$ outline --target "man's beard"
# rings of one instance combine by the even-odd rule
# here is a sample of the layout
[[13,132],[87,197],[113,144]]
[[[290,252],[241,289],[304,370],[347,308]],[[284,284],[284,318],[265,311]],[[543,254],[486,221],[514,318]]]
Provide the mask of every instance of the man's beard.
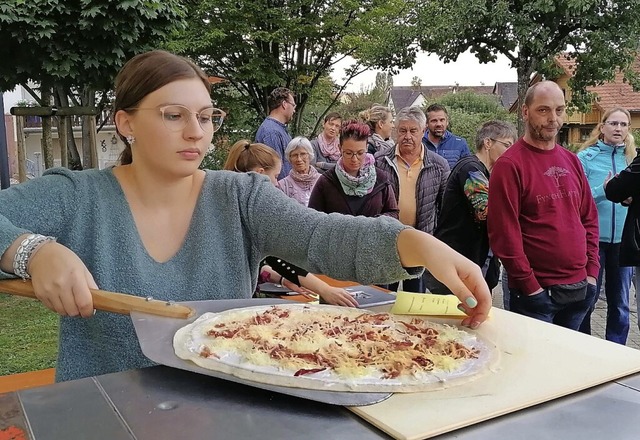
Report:
[[547,142],[555,140],[559,130],[557,128],[555,134],[551,135],[546,134],[543,130],[543,126],[535,126],[527,121],[528,130],[532,137],[534,139]]

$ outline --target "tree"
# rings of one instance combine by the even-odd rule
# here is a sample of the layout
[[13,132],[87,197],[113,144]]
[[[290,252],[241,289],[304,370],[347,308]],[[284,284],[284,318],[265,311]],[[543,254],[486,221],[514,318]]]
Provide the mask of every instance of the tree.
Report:
[[[636,0],[621,0],[614,2],[606,0],[524,0],[469,0],[462,2],[455,0],[426,1],[417,9],[418,29],[425,30],[417,36],[422,49],[439,55],[444,62],[455,61],[460,54],[470,49],[480,61],[485,63],[495,61],[497,53],[505,55],[517,71],[519,100],[522,104],[532,74],[537,71],[548,72],[553,64],[553,57],[564,51],[569,51],[569,56],[577,61],[577,69],[570,83],[573,92],[572,103],[581,108],[591,104],[591,96],[584,90],[587,86],[600,84],[613,79],[617,68],[625,71],[626,78],[636,87],[640,85],[637,75],[629,69],[636,53],[640,36],[640,3]],[[519,114],[518,127],[522,132],[522,120]]]
[[430,105],[436,103],[443,105],[447,108],[450,120],[449,129],[458,136],[465,138],[471,150],[475,152],[475,145],[476,133],[483,123],[492,120],[500,120],[508,122],[515,123],[516,117],[512,114],[500,104],[497,96],[479,94],[469,91],[449,93],[436,99],[426,101],[423,107],[424,111]]
[[[188,3],[187,11],[189,26],[174,36],[170,44],[172,49],[195,59],[212,74],[224,77],[240,94],[249,98],[253,109],[262,119],[267,113],[267,97],[270,91],[279,86],[289,87],[296,94],[297,111],[291,124],[291,130],[295,135],[307,129],[308,124],[305,120],[306,108],[315,88],[320,86],[336,64],[348,54],[357,60],[347,71],[344,83],[337,86],[327,106],[335,105],[341,93],[351,79],[370,68],[395,66],[408,67],[413,63],[416,48],[412,46],[398,46],[389,36],[396,25],[395,18],[401,16],[405,5],[403,0],[299,0],[295,1],[275,0],[204,0]],[[327,112],[313,109],[319,119]]]
[[393,85],[393,79],[391,74],[382,72],[377,72],[376,77],[375,84],[368,86],[361,86],[360,92],[347,93],[343,102],[334,109],[343,116],[343,119],[357,119],[360,112],[369,108],[375,105],[387,105],[389,100],[390,92]]
[[40,93],[51,94],[55,89],[58,103],[64,105],[67,99],[76,105],[85,106],[95,102],[97,90],[104,99],[97,105],[106,106],[107,91],[112,87],[114,77],[126,60],[135,54],[155,48],[175,29],[184,26],[182,7],[180,0],[81,0],[72,2],[63,0],[20,0],[0,3],[0,59],[11,60],[0,64],[0,91],[10,90],[19,84],[26,88],[41,105],[50,105],[51,101],[44,102],[41,95],[29,86],[29,80],[39,84]]

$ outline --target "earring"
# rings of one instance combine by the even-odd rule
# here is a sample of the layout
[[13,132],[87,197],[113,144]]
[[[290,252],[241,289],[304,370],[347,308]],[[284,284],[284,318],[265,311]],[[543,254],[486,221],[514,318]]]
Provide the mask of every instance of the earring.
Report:
[[135,137],[133,135],[129,135],[125,137],[130,147],[131,146],[135,143]]

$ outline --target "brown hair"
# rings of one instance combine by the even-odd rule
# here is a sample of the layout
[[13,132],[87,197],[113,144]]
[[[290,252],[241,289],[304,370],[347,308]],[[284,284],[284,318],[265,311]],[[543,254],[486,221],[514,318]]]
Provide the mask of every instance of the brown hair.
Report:
[[260,167],[266,170],[274,168],[281,160],[278,154],[271,148],[264,144],[258,143],[252,143],[245,139],[237,142],[230,148],[228,156],[223,168],[225,170],[240,172],[248,172]]
[[[127,61],[118,74],[115,80],[115,98],[113,110],[114,116],[120,109],[131,113],[147,95],[172,82],[184,79],[200,79],[210,93],[211,87],[207,76],[195,63],[183,57],[162,50],[155,50],[137,55]],[[126,146],[120,156],[120,163],[124,165],[132,162],[131,146],[124,136],[120,133],[116,127],[117,133]]]
[[[631,116],[629,111],[621,107],[615,107],[606,111],[603,115],[599,124],[596,125],[590,134],[589,138],[581,145],[579,152],[597,143],[598,140],[603,140],[603,136],[600,130],[601,128],[611,115],[616,112],[621,112],[627,116],[630,125],[631,121]],[[634,158],[636,153],[635,150],[635,142],[634,137],[631,132],[631,126],[629,125],[629,131],[624,140],[625,146],[625,157],[628,165]]]
[[293,97],[293,93],[287,88],[283,87],[279,87],[271,91],[269,95],[267,100],[269,113],[270,112],[279,107],[284,101],[288,101],[289,96]]

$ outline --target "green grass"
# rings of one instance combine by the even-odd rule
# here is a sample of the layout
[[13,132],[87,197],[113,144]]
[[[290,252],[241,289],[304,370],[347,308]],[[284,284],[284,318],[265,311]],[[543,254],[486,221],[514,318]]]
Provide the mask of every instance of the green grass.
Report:
[[0,375],[6,375],[55,367],[57,352],[59,319],[58,315],[44,307],[39,301],[10,295],[0,294],[0,321],[2,330],[0,334]]

